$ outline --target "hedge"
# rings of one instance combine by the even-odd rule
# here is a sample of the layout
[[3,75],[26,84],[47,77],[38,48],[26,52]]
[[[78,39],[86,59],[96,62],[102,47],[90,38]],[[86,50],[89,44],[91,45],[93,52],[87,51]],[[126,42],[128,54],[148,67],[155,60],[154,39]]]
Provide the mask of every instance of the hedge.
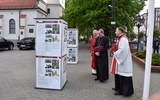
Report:
[[[152,57],[152,65],[156,66],[160,66],[160,55],[158,54],[153,54]],[[144,52],[135,52],[134,55],[140,58],[145,60],[146,56],[146,51],[142,51]]]

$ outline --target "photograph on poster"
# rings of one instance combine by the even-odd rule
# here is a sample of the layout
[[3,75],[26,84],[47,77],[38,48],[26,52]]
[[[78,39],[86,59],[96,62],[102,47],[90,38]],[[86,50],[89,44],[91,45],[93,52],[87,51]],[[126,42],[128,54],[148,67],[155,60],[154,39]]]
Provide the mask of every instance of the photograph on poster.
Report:
[[52,28],[52,25],[51,24],[47,24],[46,23],[45,28]]
[[67,42],[67,30],[64,29],[64,42]]
[[52,34],[52,25],[50,24],[46,24],[45,27],[45,34]]
[[53,24],[53,34],[60,34],[59,31],[59,25],[57,24]]
[[52,75],[56,77],[60,77],[59,76],[58,70],[54,70]]
[[52,77],[50,76],[54,76],[58,77],[59,75],[58,70],[54,70],[57,69],[59,69],[59,60],[47,59],[45,59],[45,76]]
[[51,34],[52,32],[52,30],[51,29],[47,29],[45,32],[45,34]]
[[68,61],[73,62],[77,61],[76,60],[76,48],[70,48],[68,51]]
[[68,41],[68,45],[76,45],[76,32],[74,31],[70,31],[69,34]]
[[57,35],[53,36],[52,37],[52,42],[60,42],[60,41]]
[[59,60],[52,60],[52,68],[55,69],[59,69]]
[[45,38],[45,42],[52,42],[52,35],[48,35],[48,33]]
[[51,63],[51,59],[45,59],[45,63]]
[[45,76],[52,76],[52,72],[53,73],[51,64],[46,64],[45,69]]
[[67,65],[66,67],[67,63],[67,57],[64,57],[63,62],[63,75],[66,71],[66,69]]

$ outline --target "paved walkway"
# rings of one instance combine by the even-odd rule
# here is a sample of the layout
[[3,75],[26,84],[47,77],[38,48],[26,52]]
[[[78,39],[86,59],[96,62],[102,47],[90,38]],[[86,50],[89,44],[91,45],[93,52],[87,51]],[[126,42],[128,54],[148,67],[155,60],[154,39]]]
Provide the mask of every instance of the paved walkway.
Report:
[[[114,91],[110,89],[114,86],[114,78],[111,74],[108,81],[104,83],[101,83],[97,81],[94,81],[95,77],[94,75],[91,75],[90,60],[91,60],[89,50],[89,46],[84,44],[81,44],[79,48],[79,63],[76,65],[67,65],[67,78],[68,82],[67,83],[62,91],[50,90],[38,89],[34,89],[36,83],[35,78],[36,80],[35,73],[35,51],[33,50],[26,50],[20,51],[16,48],[12,51],[0,51],[0,100],[140,100],[143,94],[144,69],[144,68],[134,62],[133,64],[134,74],[133,78],[135,94],[130,97],[117,96],[113,95]],[[150,94],[160,91],[160,73],[152,73],[151,79]],[[111,63],[111,58],[110,61]]]

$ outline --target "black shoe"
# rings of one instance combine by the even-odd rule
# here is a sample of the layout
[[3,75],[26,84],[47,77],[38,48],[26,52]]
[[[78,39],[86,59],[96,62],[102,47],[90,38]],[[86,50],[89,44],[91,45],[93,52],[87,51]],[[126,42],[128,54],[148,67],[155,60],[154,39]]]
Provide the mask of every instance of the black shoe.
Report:
[[98,78],[97,78],[93,80],[95,80],[96,81],[100,79]]
[[120,95],[120,93],[119,92],[115,92],[114,95]]
[[112,88],[112,90],[117,90],[114,88]]
[[101,80],[98,82],[104,83],[108,80]]

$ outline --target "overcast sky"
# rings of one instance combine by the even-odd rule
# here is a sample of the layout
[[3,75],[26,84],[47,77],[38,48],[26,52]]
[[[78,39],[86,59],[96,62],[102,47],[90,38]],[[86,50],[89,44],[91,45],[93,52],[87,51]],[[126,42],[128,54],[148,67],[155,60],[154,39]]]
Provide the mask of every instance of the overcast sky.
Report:
[[[148,4],[149,0],[146,2],[146,5],[142,11],[141,10],[140,14],[146,13],[148,8]],[[155,7],[160,7],[160,0],[155,0]]]

